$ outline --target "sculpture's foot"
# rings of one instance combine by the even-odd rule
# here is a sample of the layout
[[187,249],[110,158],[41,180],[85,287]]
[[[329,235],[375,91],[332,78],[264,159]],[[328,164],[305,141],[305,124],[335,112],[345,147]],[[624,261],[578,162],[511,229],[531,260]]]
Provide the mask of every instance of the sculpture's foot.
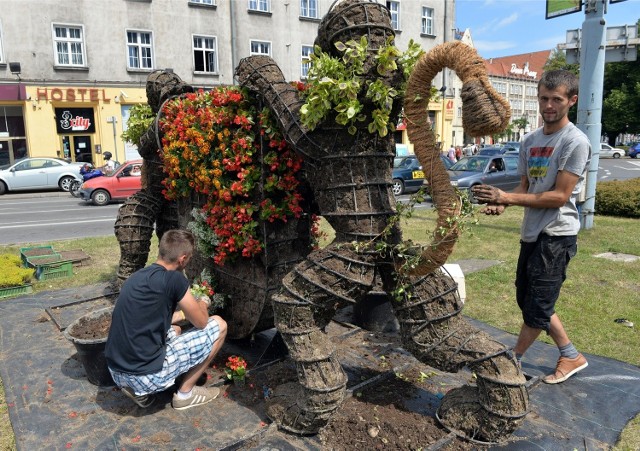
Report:
[[437,419],[444,427],[462,437],[482,443],[494,443],[506,437],[518,428],[526,414],[526,410],[518,415],[510,415],[503,413],[494,413],[487,410],[482,404],[476,387],[464,386],[449,391],[444,398],[437,412]]
[[297,383],[287,383],[277,387],[272,396],[267,402],[267,414],[281,429],[300,435],[312,435],[318,433],[319,429],[326,425],[334,411],[341,405],[344,395],[344,389],[327,393],[317,393],[313,396],[309,396],[309,392]]

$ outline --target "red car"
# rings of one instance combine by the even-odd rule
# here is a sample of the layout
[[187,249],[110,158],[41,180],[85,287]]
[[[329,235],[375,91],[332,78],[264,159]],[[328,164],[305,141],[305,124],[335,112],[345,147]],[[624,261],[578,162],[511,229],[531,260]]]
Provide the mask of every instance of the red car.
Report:
[[128,161],[119,166],[112,175],[99,176],[86,181],[82,185],[79,191],[80,197],[86,201],[91,201],[96,205],[100,206],[108,204],[111,200],[123,200],[138,192],[141,188],[141,177],[142,159]]

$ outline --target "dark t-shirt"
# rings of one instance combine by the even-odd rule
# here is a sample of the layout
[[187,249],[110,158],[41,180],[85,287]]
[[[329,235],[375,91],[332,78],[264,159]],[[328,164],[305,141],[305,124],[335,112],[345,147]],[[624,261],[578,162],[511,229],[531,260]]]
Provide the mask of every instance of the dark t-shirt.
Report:
[[124,283],[115,306],[105,352],[108,366],[115,371],[138,375],[151,374],[161,370],[165,354],[166,335],[171,323],[171,319],[178,303],[184,296],[189,288],[189,282],[183,274],[177,271],[166,270],[163,266],[155,263],[132,274]]

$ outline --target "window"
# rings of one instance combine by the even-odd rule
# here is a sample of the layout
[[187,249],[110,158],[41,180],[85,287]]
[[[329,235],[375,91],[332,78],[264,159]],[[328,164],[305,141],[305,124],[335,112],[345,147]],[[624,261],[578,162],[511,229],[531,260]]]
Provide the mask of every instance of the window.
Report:
[[318,18],[317,0],[300,0],[300,14],[302,17],[313,18]]
[[313,52],[313,46],[303,45],[301,49],[302,49],[301,54],[301,78],[303,79],[307,78],[309,70],[311,66],[310,56]]
[[391,17],[391,25],[394,30],[400,30],[400,19],[399,15],[400,5],[399,1],[387,1],[387,8],[389,9]]
[[53,24],[53,39],[56,65],[65,66],[70,66],[83,67],[85,64],[83,37],[83,26],[73,26],[57,25]]
[[199,72],[203,72],[214,73],[218,71],[217,56],[217,41],[215,37],[201,36],[193,36],[194,71]]
[[528,96],[537,97],[537,87],[531,86],[527,86],[526,89],[526,95]]
[[266,41],[255,41],[253,39],[250,43],[250,55],[264,55],[271,56],[271,43]]
[[189,3],[204,5],[206,5],[215,6],[216,4],[215,0],[189,0]]
[[506,94],[506,83],[499,82],[493,81],[492,84],[494,88],[497,92],[502,94]]
[[249,0],[249,10],[265,12],[269,12],[270,10],[270,0]]
[[433,8],[422,7],[422,22],[421,33],[428,35],[435,35],[434,30],[434,12]]
[[510,94],[521,95],[522,95],[522,85],[519,85],[513,84],[511,85],[510,86]]
[[127,31],[128,67],[130,69],[153,69],[152,46],[152,35],[150,32],[132,31]]

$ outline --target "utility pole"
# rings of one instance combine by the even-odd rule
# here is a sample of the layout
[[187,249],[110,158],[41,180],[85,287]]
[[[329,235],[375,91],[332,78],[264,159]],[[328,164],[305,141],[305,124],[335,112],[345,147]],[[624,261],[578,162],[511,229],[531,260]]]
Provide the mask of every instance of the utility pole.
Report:
[[581,210],[580,224],[583,229],[591,229],[593,225],[593,219],[595,211],[595,195],[598,171],[601,133],[601,126],[603,91],[606,41],[606,22],[604,18],[604,12],[605,2],[598,0],[587,0],[585,4],[585,20],[582,25],[583,37],[580,52],[580,70],[578,107],[577,116],[577,127],[585,133],[590,141],[592,153],[586,180],[586,198]]
[[638,39],[636,26],[626,26],[607,27],[604,17],[609,0],[584,0],[585,18],[581,29],[567,31],[567,42],[558,47],[566,51],[567,63],[580,62],[580,77],[577,122],[576,126],[587,135],[591,145],[592,153],[584,190],[584,202],[581,207],[580,222],[582,229],[592,229],[595,210],[595,198],[599,161],[603,96],[604,70],[605,62],[632,61],[636,60]]

